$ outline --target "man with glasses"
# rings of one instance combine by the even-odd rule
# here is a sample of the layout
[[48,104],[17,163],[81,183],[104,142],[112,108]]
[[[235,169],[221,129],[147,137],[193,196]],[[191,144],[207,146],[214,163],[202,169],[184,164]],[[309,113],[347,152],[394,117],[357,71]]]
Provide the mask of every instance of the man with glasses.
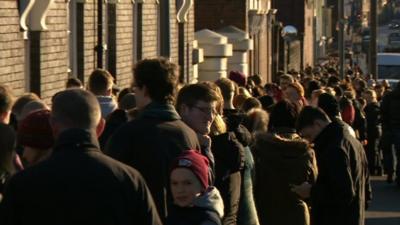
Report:
[[241,176],[240,171],[243,167],[244,153],[243,145],[237,140],[234,132],[227,132],[225,123],[219,113],[218,106],[222,106],[222,96],[208,84],[204,83],[198,83],[185,86],[180,91],[178,95],[176,107],[184,122],[196,132],[202,149],[202,154],[207,156],[210,161],[210,169],[216,172],[212,174],[213,178],[215,173],[215,186],[220,190],[224,203],[224,217],[222,220],[223,225],[237,224],[237,215],[239,207],[239,203],[241,186]]
[[133,85],[135,93],[135,97],[139,114],[134,120],[129,122],[118,129],[113,135],[106,146],[106,153],[114,158],[123,162],[137,169],[144,177],[154,198],[159,213],[162,220],[165,220],[168,215],[168,209],[172,202],[172,198],[169,187],[169,168],[172,162],[182,151],[200,148],[195,132],[184,123],[176,111],[173,105],[178,79],[177,66],[163,58],[158,59],[146,59],[139,62],[134,69],[134,81]]

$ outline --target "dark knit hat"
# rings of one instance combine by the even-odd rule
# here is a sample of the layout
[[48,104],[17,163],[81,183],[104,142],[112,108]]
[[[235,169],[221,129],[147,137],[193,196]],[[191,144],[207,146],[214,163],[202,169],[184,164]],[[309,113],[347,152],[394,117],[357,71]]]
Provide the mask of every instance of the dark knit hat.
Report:
[[246,86],[247,82],[247,78],[245,74],[241,72],[237,71],[230,71],[229,75],[229,79],[233,81],[238,85],[242,87]]
[[330,119],[332,119],[340,115],[340,109],[339,104],[335,98],[335,97],[330,94],[326,93],[322,93],[318,98],[318,107],[319,107],[328,115]]
[[52,147],[54,143],[54,139],[52,131],[49,120],[50,118],[50,110],[38,110],[28,115],[19,123],[18,128],[17,135],[18,141],[21,145],[30,147],[41,150],[41,149],[46,150]]
[[195,150],[189,150],[182,152],[174,161],[171,168],[171,173],[174,169],[181,168],[185,168],[191,170],[196,177],[197,177],[204,188],[208,188],[209,184],[208,182],[209,170],[209,162],[207,158],[199,153]]

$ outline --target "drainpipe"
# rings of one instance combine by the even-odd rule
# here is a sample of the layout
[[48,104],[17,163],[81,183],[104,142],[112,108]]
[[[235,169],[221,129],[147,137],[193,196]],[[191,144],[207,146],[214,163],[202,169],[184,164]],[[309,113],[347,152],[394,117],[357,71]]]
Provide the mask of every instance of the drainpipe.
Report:
[[95,47],[95,51],[97,51],[97,68],[103,68],[103,53],[104,49],[103,44],[103,0],[97,0],[98,19],[97,24],[97,46]]

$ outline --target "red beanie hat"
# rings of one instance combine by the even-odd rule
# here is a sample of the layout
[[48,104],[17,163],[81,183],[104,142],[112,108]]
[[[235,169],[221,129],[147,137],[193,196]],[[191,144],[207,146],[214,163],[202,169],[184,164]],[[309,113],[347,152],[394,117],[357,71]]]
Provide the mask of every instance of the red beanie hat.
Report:
[[19,123],[18,128],[17,135],[18,141],[21,145],[30,147],[41,150],[41,149],[45,150],[50,148],[54,145],[54,140],[52,131],[49,120],[50,118],[50,110],[39,110],[29,114]]
[[229,79],[233,81],[238,85],[242,87],[246,86],[247,82],[247,78],[245,74],[239,71],[230,71],[229,75]]
[[178,168],[185,168],[191,170],[196,177],[197,177],[204,188],[208,188],[209,184],[208,182],[209,170],[209,162],[207,158],[199,153],[195,150],[189,150],[182,152],[174,161],[172,165],[171,172],[175,169]]

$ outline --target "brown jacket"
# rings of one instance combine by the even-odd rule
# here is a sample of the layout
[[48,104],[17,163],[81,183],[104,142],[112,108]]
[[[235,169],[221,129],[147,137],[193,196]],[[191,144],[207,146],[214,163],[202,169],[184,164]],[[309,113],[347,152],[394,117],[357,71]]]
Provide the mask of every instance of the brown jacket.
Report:
[[261,225],[306,225],[310,224],[310,217],[307,204],[291,191],[291,185],[298,185],[304,182],[314,183],[317,175],[317,169],[314,151],[307,142],[294,133],[288,133],[279,136],[271,133],[265,133],[257,136],[253,150],[255,161],[256,174],[254,191],[257,209]]

